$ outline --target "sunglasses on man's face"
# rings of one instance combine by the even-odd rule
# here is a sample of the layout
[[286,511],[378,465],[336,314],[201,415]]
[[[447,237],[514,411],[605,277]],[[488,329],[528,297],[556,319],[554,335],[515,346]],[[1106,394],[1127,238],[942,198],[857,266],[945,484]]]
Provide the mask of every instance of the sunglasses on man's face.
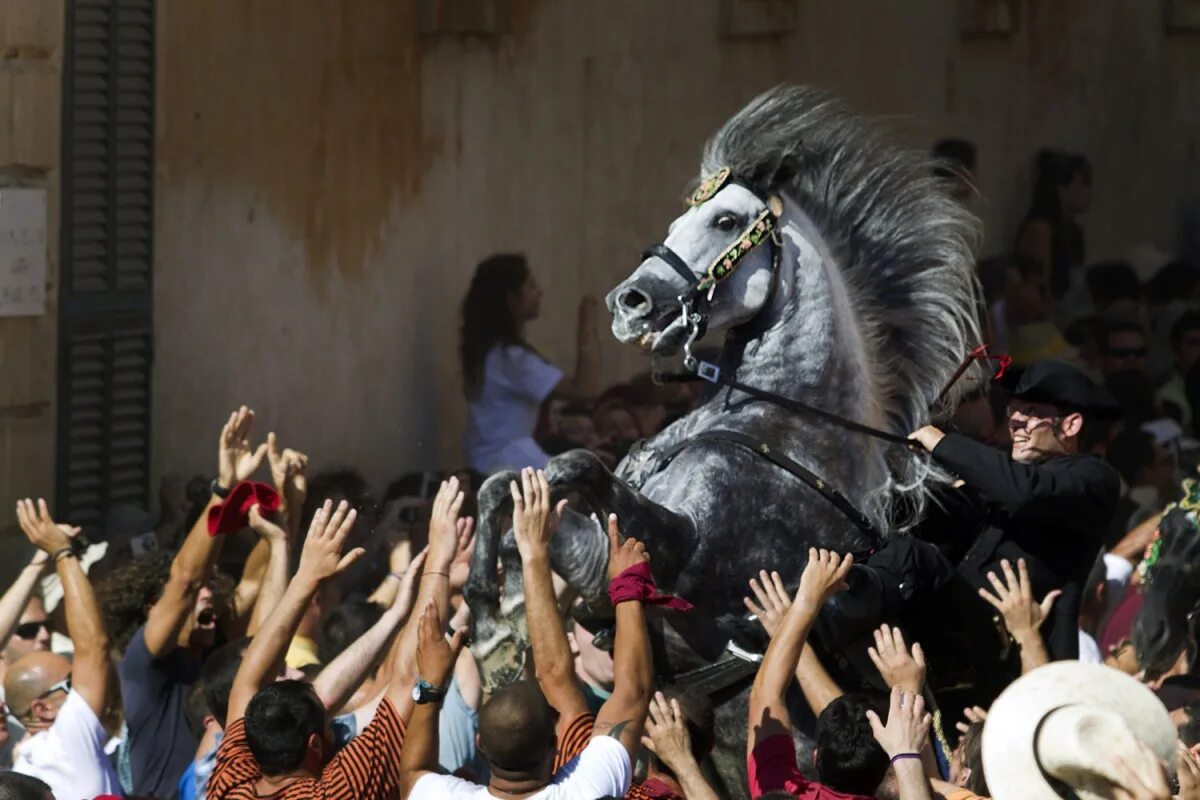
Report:
[[[52,685],[43,692],[35,697],[33,702],[43,700],[58,692],[70,692],[72,687],[71,674],[69,673],[62,680]],[[33,711],[31,702],[30,708],[23,714],[18,718],[27,718]]]
[[21,623],[16,627],[14,632],[17,637],[24,640],[32,640],[36,638],[42,630],[48,630],[48,624],[46,619]]

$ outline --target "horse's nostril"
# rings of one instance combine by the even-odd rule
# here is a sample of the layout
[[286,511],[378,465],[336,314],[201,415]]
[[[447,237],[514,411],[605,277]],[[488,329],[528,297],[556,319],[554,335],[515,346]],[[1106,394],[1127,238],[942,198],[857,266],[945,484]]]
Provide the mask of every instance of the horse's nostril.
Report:
[[618,298],[619,305],[625,309],[631,311],[643,311],[649,308],[650,304],[650,300],[648,296],[641,291],[633,287],[629,287],[622,291]]

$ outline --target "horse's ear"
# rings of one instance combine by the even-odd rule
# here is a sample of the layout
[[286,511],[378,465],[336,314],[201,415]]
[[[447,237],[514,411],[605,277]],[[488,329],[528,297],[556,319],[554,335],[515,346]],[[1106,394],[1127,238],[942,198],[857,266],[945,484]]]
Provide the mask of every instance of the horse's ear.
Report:
[[780,187],[792,182],[800,172],[802,167],[802,160],[797,154],[785,154],[776,162],[764,166],[756,177],[756,182],[773,192]]

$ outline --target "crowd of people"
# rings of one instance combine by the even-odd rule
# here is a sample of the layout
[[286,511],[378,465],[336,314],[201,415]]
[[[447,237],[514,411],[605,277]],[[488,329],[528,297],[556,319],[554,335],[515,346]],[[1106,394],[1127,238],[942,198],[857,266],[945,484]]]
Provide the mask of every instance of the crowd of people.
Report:
[[[1191,607],[1141,607],[1160,563],[1160,522],[1168,512],[1189,537],[1200,536],[1200,491],[1184,481],[1200,457],[1200,268],[1143,247],[1124,260],[1089,265],[1079,216],[1089,205],[1092,171],[1084,156],[1046,151],[1037,157],[1034,196],[1010,254],[979,263],[992,351],[1011,353],[1013,364],[966,396],[953,416],[912,432],[910,445],[959,479],[920,525],[863,558],[814,549],[796,585],[765,564],[746,580],[745,621],[760,629],[765,646],[743,688],[744,776],[737,786],[713,766],[723,699],[680,685],[655,667],[653,551],[607,518],[610,629],[590,631],[551,565],[550,550],[566,500],[555,501],[543,469],[555,453],[583,447],[614,467],[636,441],[653,435],[703,401],[694,383],[657,385],[648,374],[605,390],[599,378],[596,302],[581,301],[574,372],[562,371],[530,345],[524,328],[539,314],[541,292],[523,256],[498,254],[480,264],[462,307],[461,365],[469,409],[463,469],[401,475],[376,499],[366,478],[351,468],[310,469],[309,456],[270,433],[259,439],[253,410],[237,408],[216,437],[216,470],[208,476],[164,481],[158,520],[132,508],[113,509],[103,530],[82,531],[54,518],[42,500],[21,500],[15,516],[35,552],[0,599],[0,664],[7,724],[0,728],[0,800],[334,798],[775,798],[1200,798],[1200,697]],[[523,676],[492,691],[467,641],[472,612],[464,597],[474,546],[475,496],[484,477],[502,467],[524,468],[509,487],[530,648]],[[934,149],[949,192],[972,203],[975,149],[949,139]],[[1188,634],[1149,664],[1133,634],[1163,613]],[[843,601],[862,578],[881,589],[873,611]],[[856,631],[868,638],[861,663],[842,656]]]

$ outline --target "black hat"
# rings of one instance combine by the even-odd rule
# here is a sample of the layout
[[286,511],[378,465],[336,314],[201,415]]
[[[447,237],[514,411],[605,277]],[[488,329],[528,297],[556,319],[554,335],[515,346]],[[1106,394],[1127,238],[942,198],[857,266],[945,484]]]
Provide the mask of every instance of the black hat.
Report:
[[1016,399],[1052,404],[1071,411],[1077,411],[1092,418],[1102,420],[1113,420],[1122,417],[1122,410],[1115,398],[1105,389],[1095,385],[1083,371],[1068,362],[1055,359],[1044,359],[1025,368],[1011,369],[996,381],[998,385]]

